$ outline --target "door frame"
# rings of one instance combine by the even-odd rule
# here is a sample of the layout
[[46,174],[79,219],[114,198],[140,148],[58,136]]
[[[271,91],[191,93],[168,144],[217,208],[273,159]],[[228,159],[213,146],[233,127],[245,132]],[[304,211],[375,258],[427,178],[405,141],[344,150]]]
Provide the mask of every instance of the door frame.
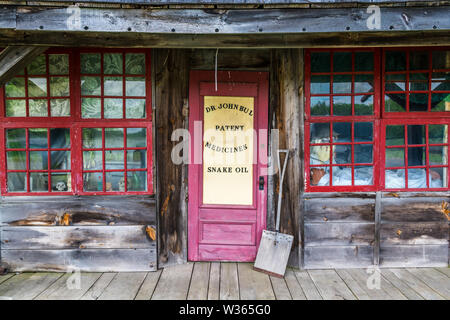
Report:
[[[203,163],[199,164],[193,163],[198,157],[203,157],[203,148],[201,148],[200,155],[195,155],[194,143],[199,143],[203,146],[203,124],[201,128],[201,137],[194,136],[195,128],[194,122],[202,119],[201,92],[201,82],[215,83],[216,77],[216,73],[212,71],[191,70],[190,74],[189,87],[189,131],[190,135],[189,146],[188,189],[188,260],[191,261],[200,261],[199,250],[199,196],[192,193],[196,190],[200,190],[201,175],[203,168]],[[230,83],[249,84],[257,86],[257,92],[255,108],[255,112],[258,129],[263,128],[267,129],[266,141],[260,141],[259,134],[257,137],[257,156],[259,157],[256,168],[256,181],[260,175],[260,170],[267,167],[269,130],[268,125],[269,80],[269,72],[239,71],[217,71],[217,85],[219,89],[222,82]],[[256,248],[258,248],[262,233],[262,230],[266,228],[267,210],[268,180],[266,174],[264,177],[264,184],[265,192],[258,192],[257,186],[255,186],[256,196],[256,205],[261,213],[257,218],[256,225]],[[268,113],[265,117],[260,115],[257,109],[261,104]],[[263,142],[267,151],[262,155],[265,159],[260,159],[261,154],[258,149]]]

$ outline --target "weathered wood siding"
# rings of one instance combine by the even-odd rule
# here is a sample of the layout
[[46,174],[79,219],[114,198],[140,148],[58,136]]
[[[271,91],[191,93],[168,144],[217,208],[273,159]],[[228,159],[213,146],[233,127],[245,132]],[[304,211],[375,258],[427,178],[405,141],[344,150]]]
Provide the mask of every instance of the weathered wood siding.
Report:
[[152,271],[157,269],[156,248],[156,219],[154,199],[148,196],[90,196],[85,197],[4,197],[0,205],[0,244],[2,265],[12,271],[69,271],[73,270],[107,272],[112,271]]

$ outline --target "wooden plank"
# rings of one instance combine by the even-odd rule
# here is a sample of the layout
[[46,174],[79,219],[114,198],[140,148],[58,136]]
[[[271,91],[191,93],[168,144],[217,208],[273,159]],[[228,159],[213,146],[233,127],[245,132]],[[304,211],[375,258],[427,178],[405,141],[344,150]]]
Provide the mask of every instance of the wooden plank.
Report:
[[[352,222],[368,222],[373,223],[375,218],[375,201],[372,199],[346,198],[336,198],[331,201],[327,198],[315,198],[313,199],[305,200],[305,223],[312,222],[343,222],[347,223]],[[306,195],[303,197],[307,198],[310,196]]]
[[17,271],[69,271],[78,270],[88,272],[121,272],[156,271],[156,250],[152,249],[83,249],[73,250],[69,250],[2,250],[2,259],[5,264],[9,266],[10,270]]
[[[234,69],[255,71],[269,71],[270,67],[270,51],[266,49],[243,49],[238,51],[226,49],[222,49],[218,51],[217,60],[217,70],[232,70]],[[216,50],[212,49],[207,49],[203,50],[193,49],[190,55],[190,67],[194,70],[215,70],[215,62]]]
[[272,286],[273,291],[275,295],[276,300],[292,300],[292,297],[288,288],[286,282],[284,278],[281,278],[270,276],[270,279]]
[[181,265],[173,266],[164,268],[154,293],[151,300],[184,300],[187,298],[194,264],[192,263],[189,263]]
[[444,300],[444,298],[429,287],[419,279],[414,276],[406,270],[402,269],[390,269],[391,272],[410,287],[413,289],[423,297],[428,300]]
[[15,29],[16,25],[16,8],[0,7],[0,29]]
[[381,192],[377,192],[376,194],[375,205],[375,233],[374,238],[375,236],[374,249],[374,255],[373,257],[374,265],[377,266],[379,265],[380,255],[380,237],[381,219],[382,205]]
[[443,267],[448,265],[448,244],[443,245],[402,245],[386,246],[382,245],[380,249],[380,266],[392,268],[393,267]]
[[187,300],[207,300],[208,296],[208,291],[210,274],[210,270],[211,266],[209,262],[196,262],[194,266],[193,272],[188,295]]
[[408,299],[411,300],[423,300],[424,298],[410,287],[393,273],[388,269],[380,269],[383,277],[384,278],[392,285],[398,289],[401,293],[403,295]]
[[[293,269],[289,268],[286,271],[284,278],[286,284],[288,288],[290,294],[293,300],[306,300],[306,297],[301,286],[300,285],[294,272]],[[275,295],[276,293],[277,295],[277,291],[274,286]]]
[[[146,226],[117,226],[66,226],[44,227],[3,227],[1,235],[1,246],[2,250],[12,250],[73,249],[94,249],[98,248],[111,249],[142,249],[149,248],[156,249],[156,242],[149,237],[146,232]],[[155,230],[155,226],[151,226]]]
[[208,293],[208,300],[219,300],[220,296],[220,273],[221,273],[220,269],[221,267],[219,262],[213,262],[211,263],[210,272],[209,284]]
[[411,273],[447,300],[450,300],[450,279],[446,276],[439,272],[433,269],[425,268],[408,268],[407,271]]
[[446,277],[450,277],[450,269],[449,267],[445,267],[443,268],[434,268],[438,271],[446,275],[448,276]]
[[75,273],[71,274],[67,273],[61,277],[40,294],[34,299],[39,300],[77,300],[81,298],[101,276],[101,273]]
[[306,223],[304,232],[305,238],[305,246],[311,247],[316,246],[328,246],[349,245],[370,246],[374,244],[374,223]]
[[2,299],[25,300],[29,300],[34,298],[46,289],[62,276],[64,274],[58,273],[23,273],[13,277],[0,285],[0,296]]
[[15,275],[15,273],[7,273],[9,274],[0,275],[0,284],[1,284],[9,279]]
[[443,200],[449,201],[448,197],[430,197],[428,198],[420,197],[418,198],[383,198],[382,201],[383,208],[381,216],[382,220],[382,223],[391,222],[431,222],[435,221],[448,222],[442,211],[441,205]]
[[370,266],[373,264],[373,246],[329,246],[313,247],[305,246],[305,268],[310,269],[323,269],[346,268],[362,268]]
[[299,283],[302,289],[304,294],[308,300],[321,300],[323,299],[316,287],[310,276],[308,272],[304,270],[297,270],[294,272]]
[[367,293],[365,289],[365,285],[361,283],[352,277],[353,276],[349,273],[350,269],[335,269],[336,272],[346,284],[352,292],[357,298],[359,300],[370,300],[371,298]]
[[220,300],[239,300],[240,298],[239,287],[238,272],[236,263],[221,263],[220,286]]
[[144,281],[137,294],[135,298],[135,300],[150,300],[154,292],[162,272],[162,270],[161,269],[154,272],[148,272]]
[[356,300],[356,298],[343,281],[336,273],[334,270],[309,270],[308,272],[311,278],[316,286],[322,297],[326,300]]
[[136,272],[132,273],[118,273],[105,289],[101,295],[99,296],[98,300],[132,300],[134,299],[142,284],[145,279],[147,273],[143,272]]
[[238,266],[239,286],[240,290],[240,296],[241,300],[274,300],[275,298],[270,279],[268,275],[260,272],[254,271],[252,268],[252,264],[244,263],[239,263]]
[[[386,291],[385,292],[383,286],[381,283],[381,278],[380,280],[380,287],[369,288],[367,285],[367,281],[370,275],[365,272],[365,270],[361,269],[348,269],[347,271],[360,285],[367,294],[371,300],[390,300],[393,298],[392,297],[388,295]],[[381,277],[381,273],[380,276]]]
[[397,222],[395,223],[385,223],[381,224],[380,236],[381,246],[400,245],[444,245],[448,243],[449,227],[448,222]]
[[[39,55],[43,53],[48,47],[17,46],[8,46],[0,52],[0,87],[4,85],[27,66],[31,62]],[[1,13],[0,16],[1,19]]]
[[79,299],[82,300],[97,300],[100,295],[102,294],[106,287],[107,287],[117,274],[118,273],[103,273],[90,289]]

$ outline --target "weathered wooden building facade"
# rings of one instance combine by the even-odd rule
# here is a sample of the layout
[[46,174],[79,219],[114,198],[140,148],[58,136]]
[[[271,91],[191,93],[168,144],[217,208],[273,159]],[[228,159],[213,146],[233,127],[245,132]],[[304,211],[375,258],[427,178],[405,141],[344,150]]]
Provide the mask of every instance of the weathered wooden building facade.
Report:
[[[147,271],[190,260],[253,261],[263,228],[273,229],[279,177],[273,172],[277,148],[291,150],[283,190],[281,231],[295,236],[289,264],[301,268],[424,266],[447,266],[449,261],[450,143],[450,1],[349,1],[257,0],[177,1],[154,0],[0,1],[0,163],[0,259],[2,267],[11,270]],[[205,138],[207,131],[253,131],[243,143],[222,144]],[[214,154],[240,152],[257,161],[217,166],[213,160]],[[187,141],[189,148],[182,149],[179,141]]]

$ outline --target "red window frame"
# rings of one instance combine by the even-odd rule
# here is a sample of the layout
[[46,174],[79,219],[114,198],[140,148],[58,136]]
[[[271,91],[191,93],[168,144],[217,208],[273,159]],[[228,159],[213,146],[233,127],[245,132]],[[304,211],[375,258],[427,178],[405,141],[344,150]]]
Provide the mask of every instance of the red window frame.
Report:
[[[85,48],[55,49],[51,48],[44,54],[61,53],[69,53],[69,64],[71,114],[67,117],[53,117],[49,115],[45,117],[6,117],[5,91],[4,87],[0,87],[0,142],[4,149],[0,153],[0,162],[4,164],[0,170],[0,183],[2,196],[32,196],[73,195],[130,195],[153,194],[152,128],[151,87],[151,60],[150,49],[129,49]],[[86,119],[81,118],[81,92],[80,61],[81,53],[144,53],[146,58],[145,77],[146,89],[146,97],[138,97],[145,100],[145,118],[139,119],[96,119],[92,118]],[[27,192],[8,192],[7,187],[6,148],[6,130],[14,128],[70,128],[71,144],[70,148],[71,156],[71,174],[72,190],[65,192]],[[94,192],[83,191],[82,128],[147,128],[147,134],[146,158],[147,168],[141,171],[147,171],[147,191],[125,191]],[[139,171],[138,169],[128,170],[126,166],[126,153],[125,155],[123,172],[132,171]],[[129,75],[122,74],[123,79]],[[27,160],[27,169],[30,164]],[[123,63],[125,69],[125,61]],[[125,109],[123,115],[125,116]]]

